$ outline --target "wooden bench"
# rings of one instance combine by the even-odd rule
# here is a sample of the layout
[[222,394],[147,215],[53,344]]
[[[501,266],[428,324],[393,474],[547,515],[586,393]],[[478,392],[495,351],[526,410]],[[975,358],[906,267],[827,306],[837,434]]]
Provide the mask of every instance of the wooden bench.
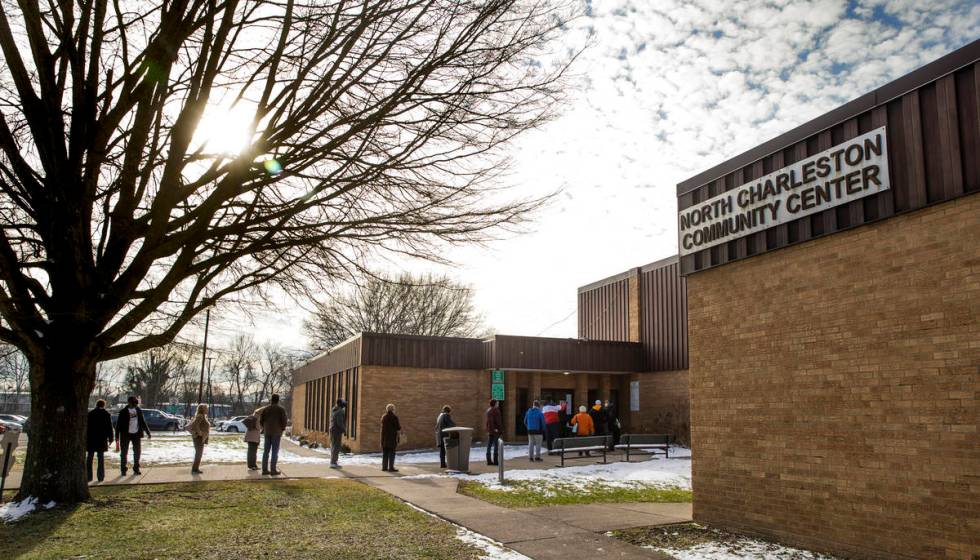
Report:
[[558,438],[553,441],[553,452],[556,451],[561,455],[561,466],[564,466],[566,452],[602,451],[603,455],[603,463],[607,463],[606,454],[612,436],[585,436],[583,437],[574,437]]
[[620,439],[621,443],[615,446],[616,448],[625,449],[626,462],[629,462],[631,450],[650,450],[651,454],[663,453],[665,458],[669,458],[669,449],[671,436],[664,434],[623,434]]

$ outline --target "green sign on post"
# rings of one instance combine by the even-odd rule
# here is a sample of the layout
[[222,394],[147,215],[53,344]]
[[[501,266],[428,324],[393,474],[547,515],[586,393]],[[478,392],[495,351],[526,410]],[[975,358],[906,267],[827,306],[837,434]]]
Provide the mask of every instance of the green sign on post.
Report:
[[499,401],[505,400],[505,394],[504,385],[500,383],[493,383],[491,389],[492,387],[492,399]]
[[491,370],[491,398],[498,401],[502,401],[505,399],[504,378],[504,370]]

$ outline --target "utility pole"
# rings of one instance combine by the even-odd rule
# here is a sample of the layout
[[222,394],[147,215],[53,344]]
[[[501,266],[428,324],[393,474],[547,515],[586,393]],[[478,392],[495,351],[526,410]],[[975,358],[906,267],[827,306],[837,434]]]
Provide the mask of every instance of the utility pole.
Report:
[[206,311],[206,320],[204,338],[202,356],[202,360],[198,398],[198,404],[201,404],[203,396],[205,365],[207,359],[207,346],[209,323],[210,310],[209,307]]
[[208,413],[211,418],[213,418],[214,414],[212,410],[213,404],[212,390],[211,379],[212,363],[212,358],[207,358],[207,368],[208,372],[207,379],[207,386],[208,388],[207,393]]

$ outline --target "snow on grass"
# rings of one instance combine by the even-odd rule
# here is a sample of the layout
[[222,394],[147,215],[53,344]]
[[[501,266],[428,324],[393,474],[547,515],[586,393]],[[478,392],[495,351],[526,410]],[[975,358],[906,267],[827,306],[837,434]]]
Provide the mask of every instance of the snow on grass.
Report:
[[[411,450],[396,453],[396,467],[400,464],[410,464],[439,463],[439,450]],[[361,454],[341,453],[339,459],[340,465],[380,465],[382,458],[381,453],[367,453]],[[527,457],[527,445],[505,445],[505,453],[507,457]],[[486,453],[484,446],[475,445],[471,448],[470,457],[470,463],[485,461]],[[310,448],[311,451],[328,456],[331,450],[327,447]],[[292,438],[293,443],[299,444],[298,440]]]
[[504,546],[500,543],[489,538],[483,535],[457,525],[457,538],[466,543],[475,546],[485,553],[480,555],[481,560],[533,560],[528,557]]
[[[140,466],[189,464],[193,462],[194,449],[190,434],[177,432],[177,434],[155,434],[151,439],[142,441]],[[220,434],[212,433],[209,438],[209,443],[204,447],[203,464],[240,463],[246,462],[247,446],[241,434]],[[301,456],[280,448],[278,462],[284,464],[311,463],[330,463],[327,458]],[[113,463],[119,463],[119,453],[111,452],[106,455],[108,460]],[[132,450],[128,459],[132,461]],[[258,454],[262,453],[261,443]]]
[[465,543],[476,547],[484,552],[480,556],[480,560],[532,560],[532,559],[511,549],[500,543],[484,535],[475,532],[462,526],[447,520],[417,506],[409,502],[403,502],[409,507],[423,514],[440,520],[453,526],[456,530],[456,538]]
[[561,490],[565,492],[572,491],[590,492],[600,488],[638,488],[651,487],[691,489],[691,461],[690,450],[673,446],[669,460],[660,456],[646,460],[634,460],[630,462],[615,462],[543,469],[505,470],[505,482],[519,481],[529,483],[520,485],[500,484],[497,473],[488,473],[476,475],[459,474],[410,476],[404,478],[422,478],[440,476],[450,476],[466,481],[476,482],[491,490],[510,491],[531,487],[545,495]]
[[[10,502],[0,505],[0,520],[4,523],[10,523],[15,522],[36,510],[38,506],[37,498],[30,497],[20,502]],[[56,506],[54,500],[40,506],[46,509],[50,509]]]
[[672,556],[677,560],[835,560],[834,557],[799,549],[752,539],[744,538],[731,543],[705,543],[682,549],[678,548],[665,548],[649,546],[644,547],[664,552]]

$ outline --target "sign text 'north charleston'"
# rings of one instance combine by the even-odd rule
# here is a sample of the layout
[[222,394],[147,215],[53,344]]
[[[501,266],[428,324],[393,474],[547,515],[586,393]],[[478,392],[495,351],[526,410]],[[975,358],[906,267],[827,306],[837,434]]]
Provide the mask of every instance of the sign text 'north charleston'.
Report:
[[886,137],[885,127],[880,127],[702,202],[698,202],[679,212],[679,253],[683,256],[849,202],[889,189]]

